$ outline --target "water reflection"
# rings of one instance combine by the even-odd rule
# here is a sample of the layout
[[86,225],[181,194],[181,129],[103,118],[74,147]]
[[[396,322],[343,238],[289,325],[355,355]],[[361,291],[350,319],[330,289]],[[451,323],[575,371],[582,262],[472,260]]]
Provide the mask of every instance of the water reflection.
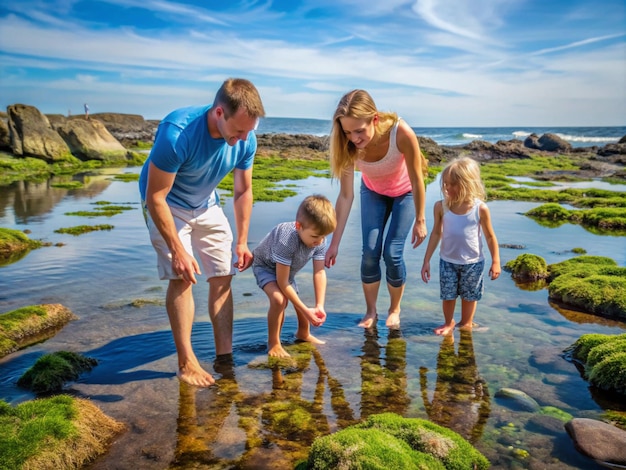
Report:
[[472,335],[471,331],[461,329],[458,353],[455,353],[454,334],[443,337],[437,359],[437,378],[432,401],[428,397],[427,368],[420,367],[420,386],[425,408],[430,420],[455,431],[471,442],[476,443],[482,435],[486,423],[490,413],[491,401],[487,384],[479,374],[475,359]]
[[252,380],[264,381],[259,375],[271,374],[271,390],[265,391],[262,386],[244,392],[237,383],[238,370],[232,359],[217,359],[213,369],[219,376],[214,387],[204,390],[181,383],[175,459],[170,468],[198,468],[203,465],[235,465],[240,468],[268,469],[293,467],[294,462],[307,457],[310,446],[315,438],[332,432],[330,419],[335,418],[341,427],[356,423],[340,382],[331,376],[319,351],[307,342],[288,346],[293,360],[276,362],[251,362],[238,371],[246,376],[246,381],[252,378],[246,374],[253,372]]
[[[365,341],[362,348],[361,363],[361,406],[360,411],[362,420],[369,415],[386,412],[394,412],[401,415],[405,414],[411,401],[407,393],[406,362],[406,341],[402,338],[400,330],[389,330],[387,345],[383,347],[379,341],[380,337],[377,328],[365,329]],[[381,353],[384,349],[384,365],[381,357]]]

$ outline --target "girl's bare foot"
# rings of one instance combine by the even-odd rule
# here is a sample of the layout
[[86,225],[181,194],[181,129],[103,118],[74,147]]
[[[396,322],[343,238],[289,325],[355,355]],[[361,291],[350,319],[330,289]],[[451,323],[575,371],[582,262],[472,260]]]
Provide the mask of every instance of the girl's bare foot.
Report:
[[455,326],[455,322],[454,320],[449,324],[444,324],[438,327],[434,330],[435,334],[438,335],[445,336],[453,332]]
[[189,365],[180,367],[176,374],[180,381],[187,383],[187,384],[199,387],[209,387],[215,383],[213,377],[198,365],[196,366]]
[[377,319],[377,313],[373,313],[375,314],[366,314],[363,319],[359,322],[358,326],[361,327],[368,329],[372,327],[375,323]]
[[271,347],[268,352],[268,356],[282,358],[287,358],[291,357],[289,353],[281,346],[283,345],[278,344],[278,345]]
[[395,312],[393,313],[389,313],[388,317],[386,321],[386,326],[390,329],[399,329],[400,327],[400,312]]
[[298,341],[305,342],[309,342],[313,344],[326,344],[326,341],[322,340],[321,340],[310,334],[306,337],[302,338],[297,335],[296,336],[296,340]]

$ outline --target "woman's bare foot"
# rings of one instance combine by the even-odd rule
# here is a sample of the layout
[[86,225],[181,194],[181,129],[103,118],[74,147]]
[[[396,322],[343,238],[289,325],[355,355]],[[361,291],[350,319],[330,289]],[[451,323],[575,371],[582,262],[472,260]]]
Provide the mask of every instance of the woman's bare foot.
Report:
[[454,320],[449,324],[444,324],[438,327],[434,330],[435,334],[438,335],[445,336],[451,333],[454,329],[455,325],[455,321]]
[[310,334],[306,337],[302,338],[297,335],[296,336],[296,340],[302,342],[309,342],[313,344],[326,344],[326,341],[322,340],[321,340]]
[[377,313],[373,313],[375,314],[366,314],[363,319],[359,322],[358,326],[361,327],[368,329],[372,327],[376,323],[377,317]]
[[386,326],[390,329],[399,329],[400,327],[400,312],[395,312],[393,313],[389,313],[388,317],[386,321]]
[[189,365],[180,367],[176,374],[180,381],[187,383],[187,384],[199,387],[209,387],[215,383],[215,381],[213,377],[198,365]]
[[283,358],[287,358],[291,357],[289,353],[281,346],[283,345],[278,344],[278,345],[271,347],[268,352],[268,356],[272,357]]

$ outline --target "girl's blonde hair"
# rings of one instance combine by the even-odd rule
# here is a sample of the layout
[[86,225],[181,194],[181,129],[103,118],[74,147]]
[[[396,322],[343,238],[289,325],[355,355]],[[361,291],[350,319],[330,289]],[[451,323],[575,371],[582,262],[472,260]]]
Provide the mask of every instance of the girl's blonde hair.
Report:
[[[471,158],[467,157],[461,157],[453,160],[447,164],[442,172],[440,180],[441,190],[444,196],[445,205],[449,207],[466,202],[473,202],[476,198],[484,202],[486,198],[486,193],[484,185],[482,181],[479,164]],[[445,189],[445,179],[458,186],[458,190],[455,198],[451,199]]]
[[398,120],[397,114],[393,112],[381,112],[377,109],[373,99],[366,90],[355,89],[345,94],[340,100],[335,111],[330,136],[330,160],[332,175],[338,179],[348,168],[353,168],[357,157],[358,149],[346,136],[339,120],[344,117],[349,117],[357,119],[365,119],[368,125],[378,115],[378,121],[375,125],[375,137],[379,137],[387,133]]

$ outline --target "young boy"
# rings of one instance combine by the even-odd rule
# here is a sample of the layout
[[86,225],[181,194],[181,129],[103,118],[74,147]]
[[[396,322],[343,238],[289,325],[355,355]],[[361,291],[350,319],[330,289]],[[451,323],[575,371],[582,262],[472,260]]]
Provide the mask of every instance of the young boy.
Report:
[[[326,285],[326,274],[324,268],[324,263],[326,252],[325,237],[334,231],[336,226],[336,217],[334,209],[330,201],[322,195],[313,195],[305,198],[298,208],[295,222],[280,223],[265,237],[253,251],[253,271],[258,285],[267,295],[270,303],[268,313],[268,355],[275,357],[291,357],[279,342],[287,304],[290,300],[297,313],[298,325],[296,336],[298,340],[319,344],[325,343],[310,334],[310,324],[321,326],[327,317],[324,308]],[[315,296],[315,307],[307,307],[298,296],[295,274],[305,266],[309,259],[313,259],[313,280]]]

